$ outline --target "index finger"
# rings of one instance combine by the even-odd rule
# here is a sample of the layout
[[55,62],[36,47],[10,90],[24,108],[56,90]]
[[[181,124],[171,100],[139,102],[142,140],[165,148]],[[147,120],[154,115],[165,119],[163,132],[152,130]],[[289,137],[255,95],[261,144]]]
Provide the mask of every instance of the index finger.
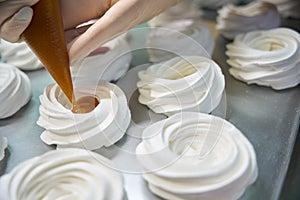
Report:
[[144,0],[123,0],[115,3],[102,17],[85,32],[71,43],[69,47],[69,56],[71,62],[84,57],[91,53],[95,49],[100,45],[112,38],[123,32],[128,30],[136,25],[146,21],[155,16],[167,8],[179,2],[179,0],[163,0],[165,1],[157,0],[146,1]]

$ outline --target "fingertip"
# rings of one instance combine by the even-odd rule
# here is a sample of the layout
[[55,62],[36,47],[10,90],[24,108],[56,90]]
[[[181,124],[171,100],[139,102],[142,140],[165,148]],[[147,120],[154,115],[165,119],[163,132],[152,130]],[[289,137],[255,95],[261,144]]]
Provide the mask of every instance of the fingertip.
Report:
[[1,27],[0,34],[2,38],[10,42],[16,42],[20,40],[21,35],[24,31],[29,25],[31,21],[33,15],[33,11],[31,7],[23,7],[12,17],[5,22],[4,23]]
[[32,18],[33,14],[33,11],[31,7],[27,6],[22,8],[14,15],[13,19],[14,17],[15,19],[16,20],[22,22],[30,22]]
[[110,48],[108,47],[102,46],[98,48],[90,53],[88,56],[94,56],[107,53],[109,50],[110,52]]

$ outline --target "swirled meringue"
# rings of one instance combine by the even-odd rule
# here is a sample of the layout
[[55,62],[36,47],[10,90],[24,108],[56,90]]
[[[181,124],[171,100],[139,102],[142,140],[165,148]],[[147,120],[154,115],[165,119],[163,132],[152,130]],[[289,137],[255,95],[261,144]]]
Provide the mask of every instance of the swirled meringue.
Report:
[[31,84],[29,79],[26,74],[21,71],[17,68],[12,65],[4,63],[0,63],[0,119],[6,118],[11,116],[21,109],[25,105],[28,103],[31,97]]
[[202,14],[201,10],[198,7],[193,1],[194,0],[185,0],[166,10],[159,15],[155,17],[148,22],[149,27],[158,27],[165,26],[172,22],[179,20],[187,19],[194,20],[199,20]]
[[7,139],[4,137],[0,136],[0,161],[4,158],[5,154],[5,150],[7,147]]
[[31,50],[25,42],[15,43],[11,43],[1,39],[0,44],[0,58],[1,56],[3,62],[13,65],[23,70],[33,70],[42,68],[43,66],[42,64],[36,56]]
[[238,0],[195,0],[195,2],[196,2],[203,7],[212,9],[216,9],[226,5],[227,4],[236,4],[240,1]]
[[228,71],[236,78],[249,84],[255,84],[272,87],[274,89],[279,90],[293,87],[300,83],[300,34],[293,30],[286,28],[279,28],[266,31],[256,31],[237,36],[233,42],[227,46],[226,55],[230,58],[226,61],[232,68]]
[[234,6],[230,4],[224,7],[218,11],[217,23],[216,27],[223,36],[227,38],[232,39],[237,35],[242,33],[246,33],[250,31],[259,30],[269,29],[278,27],[280,24],[280,16],[277,10],[275,5],[269,3],[263,2],[253,2],[249,4],[242,6]]
[[40,156],[28,160],[20,164],[9,173],[0,178],[0,200],[9,200],[50,199],[54,200],[55,199],[90,200],[104,200],[111,199],[122,200],[124,195],[122,175],[113,169],[113,163],[106,158],[96,153],[85,150],[77,149],[65,149],[63,150],[57,150],[48,152]]
[[197,56],[182,57],[177,57],[164,63],[152,65],[145,70],[138,73],[140,80],[137,84],[138,89],[140,93],[139,102],[146,105],[156,113],[163,113],[169,116],[177,112],[184,111],[195,111],[209,113],[215,109],[219,104],[221,100],[225,85],[224,77],[220,68],[214,61],[208,58]]
[[44,94],[40,96],[41,105],[39,110],[40,112],[40,116],[37,122],[38,125],[46,129],[41,135],[41,139],[47,144],[57,144],[57,148],[76,147],[84,148],[90,150],[98,149],[103,146],[110,146],[122,138],[128,128],[131,118],[125,95],[120,88],[115,85],[102,80],[97,87],[85,87],[76,91],[77,100],[78,99],[83,96],[93,95],[100,100],[99,105],[91,112],[83,114],[75,114],[71,112],[71,104],[61,90],[56,84],[49,85],[44,91]]
[[280,14],[284,17],[289,17],[299,19],[300,17],[300,11],[299,13],[300,7],[300,1],[298,0],[260,0],[262,1],[271,3],[277,6],[277,8]]
[[207,54],[211,55],[213,51],[214,47],[214,41],[212,38],[211,33],[207,26],[202,23],[198,21],[190,20],[179,20],[171,23],[164,27],[154,28],[151,29],[148,34],[146,43],[149,56],[149,60],[152,62],[159,62],[166,61],[174,57],[179,56],[206,56]]
[[122,77],[126,73],[129,68],[132,57],[131,50],[128,43],[122,34],[122,37],[118,37],[102,45],[109,48],[109,51],[105,53],[87,57],[79,65],[75,65],[71,67],[71,71],[73,79],[74,86],[75,88],[79,86],[88,85],[86,86],[93,85],[97,85],[100,79],[110,81],[115,81]]
[[144,171],[143,177],[149,183],[149,187],[153,193],[166,199],[178,200],[201,199],[209,200],[224,199],[238,199],[244,192],[246,187],[253,183],[256,179],[258,173],[255,152],[251,144],[243,134],[230,123],[218,117],[200,113],[184,113],[176,114],[169,118],[155,123],[145,129],[143,133],[143,140],[136,149],[137,157]]

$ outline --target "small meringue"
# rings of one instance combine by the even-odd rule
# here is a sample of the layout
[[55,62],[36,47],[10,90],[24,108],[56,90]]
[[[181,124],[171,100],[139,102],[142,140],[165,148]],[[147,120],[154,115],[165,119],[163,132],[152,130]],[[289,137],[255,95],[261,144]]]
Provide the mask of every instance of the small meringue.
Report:
[[21,109],[24,106],[28,103],[31,97],[31,84],[28,76],[17,68],[12,65],[4,63],[0,63],[0,119],[6,118],[11,116]]
[[1,39],[0,44],[0,58],[1,56],[3,62],[13,65],[17,67],[22,70],[34,70],[43,68],[43,65],[33,52],[31,50],[25,42],[15,43],[11,43]]
[[84,85],[96,85],[101,80],[112,81],[116,81],[120,78],[126,73],[129,68],[132,57],[131,48],[126,40],[123,35],[122,36],[115,38],[108,42],[103,45],[103,47],[108,47],[109,49],[107,53],[101,54],[86,57],[79,65],[75,65],[71,66],[71,71],[73,82],[75,88],[80,87]]
[[154,63],[159,62],[166,61],[174,57],[179,56],[204,56],[211,55],[213,51],[214,47],[214,41],[212,38],[211,33],[207,26],[202,23],[198,21],[190,20],[177,20],[163,27],[152,28],[148,34],[146,44],[149,55],[149,60]]
[[143,140],[136,149],[137,157],[144,171],[143,176],[145,180],[149,183],[150,190],[157,195],[165,199],[180,200],[190,200],[203,199],[207,200],[226,199],[237,199],[243,195],[245,188],[256,180],[258,172],[255,152],[252,145],[240,131],[230,123],[218,117],[200,113],[185,112],[179,113],[169,118],[155,123],[146,128],[143,133]]
[[44,94],[40,96],[41,105],[39,110],[40,114],[37,124],[45,129],[40,138],[47,144],[57,144],[57,148],[77,147],[92,150],[100,148],[103,146],[107,147],[112,145],[123,137],[129,125],[131,118],[130,111],[127,104],[126,96],[118,86],[102,80],[96,87],[85,87],[77,91],[76,95],[77,99],[83,96],[92,96],[97,98],[101,101],[96,108],[89,113],[81,114],[75,114],[70,110],[72,106],[57,84],[51,84],[44,90]]
[[286,28],[279,28],[265,31],[256,31],[237,36],[233,42],[233,43],[227,45],[226,55],[230,58],[226,62],[232,67],[229,71],[231,75],[240,80],[249,84],[255,84],[272,87],[274,89],[279,90],[297,86],[300,82],[300,34],[292,29]]
[[202,13],[200,9],[198,7],[193,1],[194,0],[185,0],[166,10],[159,15],[148,21],[148,25],[151,27],[163,27],[168,25],[168,24],[178,20],[190,19],[191,20],[199,20],[201,17]]
[[81,149],[65,149],[63,150],[57,150],[48,152],[40,156],[28,160],[18,165],[9,173],[0,178],[0,200],[20,200],[47,199],[51,200],[58,199],[87,200],[108,200],[106,199],[122,200],[124,195],[123,182],[121,174],[115,170],[112,162],[106,158],[96,153]]
[[138,74],[140,81],[136,83],[140,93],[139,102],[146,105],[156,113],[163,113],[169,116],[177,112],[186,111],[195,111],[209,113],[213,111],[219,104],[221,100],[225,85],[224,76],[219,66],[212,60],[208,58],[197,56],[189,56],[185,57],[176,57],[166,62],[153,65],[149,67],[144,71],[140,71]]
[[289,17],[297,19],[300,19],[300,11],[299,13],[300,7],[300,1],[298,0],[260,0],[262,1],[271,3],[277,6],[277,8],[280,14],[284,17]]
[[241,6],[235,6],[230,4],[224,7],[218,11],[217,23],[216,28],[223,36],[229,39],[232,39],[239,34],[246,33],[250,31],[259,30],[269,29],[278,27],[280,24],[280,15],[277,10],[275,5],[270,3],[260,2],[252,2],[247,5]]

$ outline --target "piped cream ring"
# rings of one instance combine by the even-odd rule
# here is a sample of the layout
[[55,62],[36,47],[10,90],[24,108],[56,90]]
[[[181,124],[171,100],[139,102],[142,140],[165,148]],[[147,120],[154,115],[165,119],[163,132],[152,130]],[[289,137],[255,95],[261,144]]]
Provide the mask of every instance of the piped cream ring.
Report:
[[143,140],[138,146],[136,150],[138,159],[144,170],[143,178],[149,183],[150,189],[157,195],[167,199],[237,199],[242,195],[246,187],[254,182],[257,176],[257,165],[255,152],[251,144],[243,134],[230,123],[220,118],[205,114],[190,112],[182,112],[174,115],[167,119],[155,123],[146,128],[143,133]]
[[113,169],[113,165],[111,161],[100,155],[86,150],[76,149],[66,149],[62,150],[51,151],[41,156],[33,158],[22,163],[13,169],[10,173],[5,175],[0,178],[0,191],[1,195],[0,199],[13,200],[44,199],[76,199],[80,200],[95,199],[100,199],[104,200],[109,199],[115,199],[120,200],[124,197],[122,176]]
[[275,5],[265,2],[253,1],[255,2],[250,3],[246,5],[239,6],[235,6],[231,4],[226,5],[219,10],[218,13],[216,29],[225,37],[229,39],[234,39],[238,34],[250,32],[251,31],[269,29],[279,27],[280,23],[280,15],[277,10]]
[[43,68],[43,65],[36,56],[31,50],[25,42],[17,43],[11,43],[1,39],[0,44],[0,56],[2,59],[2,61],[8,64],[15,65],[13,66],[17,67],[22,70],[34,70],[38,69]]
[[31,97],[31,84],[28,76],[17,68],[10,64],[0,63],[0,119],[6,118],[12,116],[24,106],[28,103]]
[[229,71],[231,75],[240,80],[249,84],[255,84],[272,87],[274,89],[279,90],[297,86],[300,82],[300,34],[293,30],[288,28],[279,28],[266,31],[255,31],[240,35],[236,37],[233,43],[227,45],[226,55],[230,58],[226,62],[232,67]]
[[219,104],[221,100],[225,85],[224,77],[219,66],[211,59],[199,56],[188,56],[184,57],[176,57],[166,62],[153,65],[149,67],[145,70],[138,73],[140,80],[137,84],[138,89],[140,93],[139,102],[148,106],[152,110],[157,113],[162,113],[169,116],[180,111],[195,111],[209,113],[213,111]]
[[103,146],[110,146],[122,138],[126,131],[131,120],[130,111],[128,107],[126,97],[122,90],[117,86],[102,80],[98,86],[81,88],[80,92],[77,94],[82,96],[92,95],[101,100],[100,101],[99,105],[91,112],[83,114],[75,114],[71,112],[71,105],[59,87],[55,84],[50,85],[44,90],[44,94],[40,96],[41,105],[39,110],[40,114],[37,124],[45,129],[41,136],[42,140],[49,145],[56,144],[58,148],[75,147],[85,148],[91,150],[97,149]]

